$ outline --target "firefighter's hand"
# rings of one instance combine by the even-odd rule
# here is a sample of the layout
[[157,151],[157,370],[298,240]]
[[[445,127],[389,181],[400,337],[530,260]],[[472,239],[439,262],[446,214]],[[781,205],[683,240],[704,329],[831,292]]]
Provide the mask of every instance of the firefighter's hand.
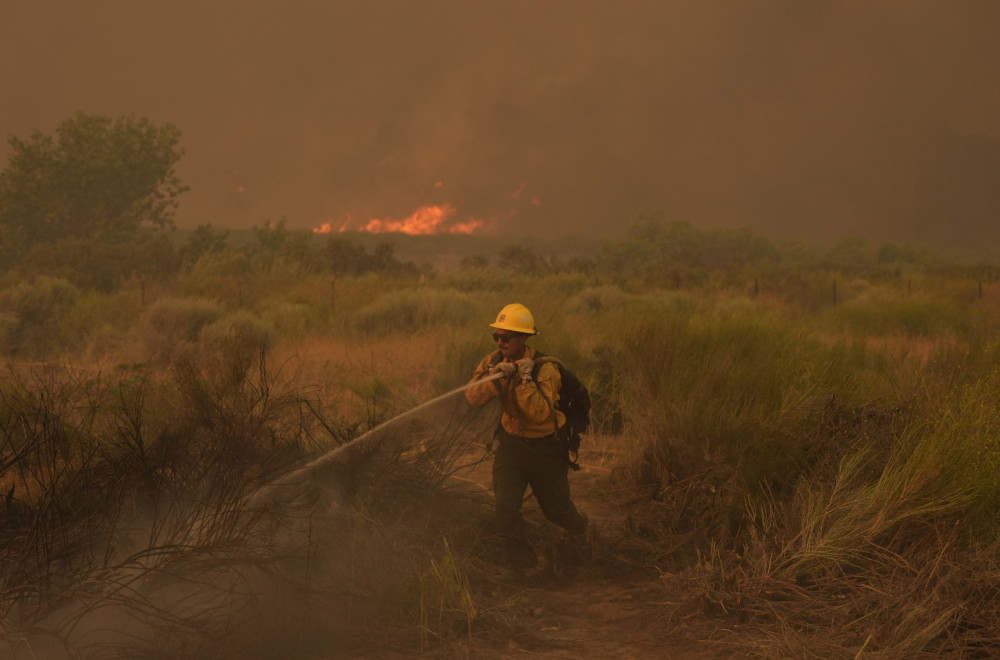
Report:
[[531,358],[523,358],[515,362],[522,383],[527,383],[532,381],[532,372],[535,364]]
[[498,373],[502,373],[506,377],[512,377],[517,370],[516,364],[510,362],[500,361],[493,369],[491,373],[495,374]]

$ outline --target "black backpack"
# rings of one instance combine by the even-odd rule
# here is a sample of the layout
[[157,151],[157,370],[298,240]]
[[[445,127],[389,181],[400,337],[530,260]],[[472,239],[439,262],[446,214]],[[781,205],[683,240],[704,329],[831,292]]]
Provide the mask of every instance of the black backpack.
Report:
[[[560,372],[561,382],[557,407],[566,416],[566,423],[557,433],[569,452],[579,452],[582,434],[587,432],[590,422],[591,399],[588,389],[578,376],[567,367],[558,359],[547,355],[536,349],[533,359],[535,363],[533,371],[533,378],[536,383],[539,370],[546,361],[556,365]],[[503,358],[498,351],[491,361],[491,366],[497,363]],[[571,466],[575,471],[580,469],[578,463],[570,461]]]

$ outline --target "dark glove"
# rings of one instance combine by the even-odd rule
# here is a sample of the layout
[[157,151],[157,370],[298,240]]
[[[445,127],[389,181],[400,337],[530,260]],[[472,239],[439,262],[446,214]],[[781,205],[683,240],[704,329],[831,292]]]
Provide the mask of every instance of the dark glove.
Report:
[[491,373],[496,374],[494,373],[502,372],[505,377],[511,377],[518,370],[514,363],[501,361],[493,369]]
[[516,366],[522,383],[527,383],[533,381],[532,372],[535,364],[531,358],[522,358],[514,363]]

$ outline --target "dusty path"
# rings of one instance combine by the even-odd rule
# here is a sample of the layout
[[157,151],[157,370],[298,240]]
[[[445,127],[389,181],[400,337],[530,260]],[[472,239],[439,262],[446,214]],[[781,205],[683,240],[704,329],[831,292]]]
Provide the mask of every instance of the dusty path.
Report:
[[[627,515],[614,495],[612,472],[618,464],[617,438],[600,438],[581,453],[582,470],[571,475],[571,486],[578,508],[589,515],[594,532],[595,560],[585,562],[577,572],[544,565],[528,575],[498,568],[473,577],[472,591],[478,609],[485,623],[480,630],[474,626],[472,636],[422,657],[435,658],[595,658],[624,659],[669,658],[699,660],[748,657],[737,643],[738,631],[724,621],[705,616],[697,597],[685,590],[684,581],[621,561],[609,560],[601,548],[602,538],[615,538],[626,523]],[[525,505],[526,520],[533,524],[544,555],[559,542],[563,532],[545,522],[532,498]],[[480,476],[488,484],[488,463]]]

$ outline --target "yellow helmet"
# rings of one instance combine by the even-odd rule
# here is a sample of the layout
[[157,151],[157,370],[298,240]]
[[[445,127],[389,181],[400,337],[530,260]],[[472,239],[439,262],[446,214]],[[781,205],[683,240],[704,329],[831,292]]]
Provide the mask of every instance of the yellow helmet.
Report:
[[494,328],[533,335],[537,334],[533,317],[530,311],[523,305],[519,303],[513,303],[504,307],[498,314],[495,322],[489,325]]

